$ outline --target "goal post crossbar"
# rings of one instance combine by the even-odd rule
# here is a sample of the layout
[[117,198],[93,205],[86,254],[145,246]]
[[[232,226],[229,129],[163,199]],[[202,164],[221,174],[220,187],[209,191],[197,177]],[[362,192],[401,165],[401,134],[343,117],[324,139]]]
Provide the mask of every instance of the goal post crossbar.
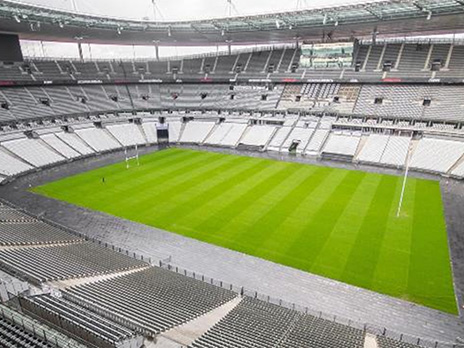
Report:
[[130,168],[130,161],[132,160],[136,160],[136,165],[138,166],[140,165],[139,158],[138,146],[136,144],[135,146],[135,154],[131,156],[128,155],[128,153],[127,146],[124,150],[125,154],[126,170]]

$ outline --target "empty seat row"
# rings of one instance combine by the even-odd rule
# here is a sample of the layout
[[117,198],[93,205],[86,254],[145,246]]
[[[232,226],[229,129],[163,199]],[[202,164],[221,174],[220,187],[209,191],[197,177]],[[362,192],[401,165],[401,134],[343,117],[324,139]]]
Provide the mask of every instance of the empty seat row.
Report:
[[40,221],[33,221],[27,220],[23,221],[17,220],[16,221],[0,222],[0,245],[21,245],[42,244],[67,243],[76,242],[82,240],[82,239],[65,231]]
[[192,319],[209,311],[236,297],[233,292],[166,270],[156,267],[151,267],[144,270],[135,272],[130,274],[109,279],[72,287],[63,292],[64,297],[71,301],[79,303],[90,308],[95,307],[127,320],[148,333],[155,334]]
[[236,348],[240,347],[249,348],[261,347],[266,348],[278,347],[293,348],[307,347],[322,348],[362,348],[364,344],[364,331],[316,317],[252,298],[245,297],[236,307],[203,335],[192,343],[191,348]]
[[143,339],[140,335],[138,338],[135,330],[126,327],[110,319],[104,317],[64,298],[54,295],[45,294],[41,295],[28,297],[21,297],[20,302],[22,309],[34,314],[49,323],[98,347],[141,347],[143,343]]
[[142,261],[136,260],[129,257],[93,243],[86,242],[63,245],[55,245],[24,247],[20,248],[4,249],[0,251],[0,261],[6,269],[14,272],[35,283],[79,277],[85,277],[128,270],[147,265]]
[[54,347],[53,345],[48,343],[34,335],[34,333],[29,332],[25,330],[20,326],[14,324],[8,320],[0,317],[0,346],[7,348],[50,348]]

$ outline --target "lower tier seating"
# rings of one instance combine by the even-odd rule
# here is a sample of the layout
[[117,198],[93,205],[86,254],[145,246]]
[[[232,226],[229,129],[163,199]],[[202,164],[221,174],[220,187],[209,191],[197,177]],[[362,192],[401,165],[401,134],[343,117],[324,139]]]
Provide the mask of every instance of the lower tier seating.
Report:
[[393,339],[381,336],[377,337],[378,348],[420,348],[422,347],[418,345],[405,342],[401,342],[394,340]]
[[93,276],[113,272],[128,270],[146,265],[146,263],[131,258],[122,254],[114,252],[106,248],[89,242],[64,245],[36,246],[11,249],[5,249],[0,251],[0,261],[5,268],[16,273],[33,282],[43,282],[55,280],[60,280],[77,277]]
[[21,326],[14,324],[6,319],[0,317],[0,346],[7,348],[53,348],[54,345],[47,343],[33,334],[25,330]]
[[135,331],[104,317],[61,297],[46,295],[39,295],[26,298],[20,298],[21,308],[29,313],[31,313],[49,323],[98,347],[106,348],[119,347],[141,347],[143,344],[143,337],[136,334]]
[[82,240],[82,239],[55,227],[44,223],[40,221],[35,221],[31,222],[28,221],[24,222],[0,222],[0,245],[21,245],[42,244],[67,243],[76,242]]
[[190,346],[192,348],[234,348],[238,347],[249,348],[259,347],[264,348],[282,347],[287,348],[313,347],[322,348],[362,348],[364,344],[364,331],[308,315],[269,303],[246,297],[226,316]]
[[109,312],[131,322],[150,334],[155,334],[192,319],[209,311],[236,297],[233,292],[160,268],[151,267],[145,270],[103,281],[72,287],[64,292],[64,296],[71,301],[81,303],[89,308],[96,307]]

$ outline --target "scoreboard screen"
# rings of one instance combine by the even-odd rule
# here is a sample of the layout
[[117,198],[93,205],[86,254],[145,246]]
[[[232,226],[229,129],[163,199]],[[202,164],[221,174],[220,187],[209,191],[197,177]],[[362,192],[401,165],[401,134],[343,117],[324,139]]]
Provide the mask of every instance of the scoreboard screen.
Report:
[[337,68],[348,67],[352,65],[354,48],[354,43],[332,43],[330,44],[308,44],[302,46],[302,54],[300,58],[300,67],[307,68]]

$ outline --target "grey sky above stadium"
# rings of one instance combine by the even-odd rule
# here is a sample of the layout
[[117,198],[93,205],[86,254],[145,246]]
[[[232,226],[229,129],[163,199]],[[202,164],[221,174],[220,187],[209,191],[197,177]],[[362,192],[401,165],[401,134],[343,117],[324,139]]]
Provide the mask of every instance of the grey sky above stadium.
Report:
[[[305,9],[372,2],[381,0],[232,0],[232,8],[228,8],[229,0],[154,0],[156,5],[156,11],[153,10],[153,0],[15,0],[22,2],[71,11],[76,8],[78,12],[96,15],[117,17],[131,19],[151,19],[170,21],[227,17],[231,11],[232,16],[258,14]],[[110,59],[153,58],[154,48],[149,46],[113,45],[84,45],[83,50],[85,58],[99,58]],[[78,58],[77,45],[50,42],[22,41],[24,55],[32,57]],[[210,46],[197,46],[193,47],[171,46],[161,47],[159,53],[161,57],[195,54],[227,50],[227,46]],[[233,49],[239,49],[244,47],[235,44]]]
[[[135,19],[140,19],[145,18],[154,19],[155,15],[153,8],[152,0],[40,0],[18,0],[25,3],[37,4],[55,8],[71,10],[76,7],[79,12],[90,14],[94,14]],[[156,20],[175,20],[204,19],[218,17],[224,17],[229,15],[229,9],[228,0],[155,0],[156,8]],[[245,15],[266,13],[337,5],[366,2],[366,0],[250,0],[232,0],[232,15]]]

